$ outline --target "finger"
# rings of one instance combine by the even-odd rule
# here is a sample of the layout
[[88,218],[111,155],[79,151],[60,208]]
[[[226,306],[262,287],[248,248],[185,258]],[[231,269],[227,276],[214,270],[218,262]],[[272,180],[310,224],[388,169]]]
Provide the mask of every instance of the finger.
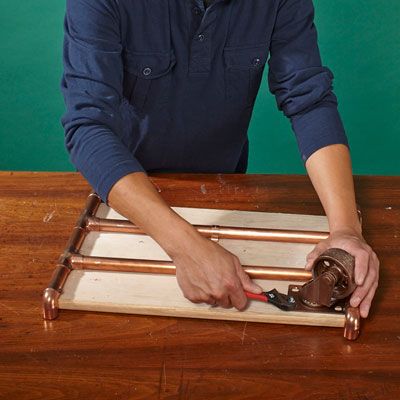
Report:
[[229,295],[231,303],[236,309],[240,311],[244,309],[246,307],[247,303],[247,298],[244,292],[242,287],[239,287],[234,290],[231,291]]
[[202,298],[199,302],[199,303],[203,303],[208,304],[212,306],[217,306],[218,304],[217,300],[214,297],[210,296],[206,296],[208,297]]
[[200,297],[194,296],[188,297],[184,296],[193,303],[199,304],[204,302]]
[[230,299],[228,295],[224,295],[226,296],[222,296],[221,298],[217,300],[217,304],[222,307],[227,309],[232,307],[232,304]]
[[317,245],[312,251],[307,254],[306,259],[307,263],[308,263],[312,260],[316,258],[318,256],[319,252],[317,249]]
[[315,247],[307,256],[306,258],[306,262],[305,269],[309,271],[312,267],[315,261],[328,247],[328,245],[324,242],[319,242]]
[[374,295],[378,286],[378,282],[374,282],[367,295],[361,303],[360,308],[360,313],[361,317],[366,318],[368,317],[369,312]]
[[[369,253],[365,250],[364,249],[360,251],[359,251],[354,254],[355,258],[355,268],[354,273],[355,277],[355,281],[358,286],[362,286],[363,285],[368,273],[369,269],[370,257]],[[351,249],[349,249],[350,251],[351,253]]]
[[218,304],[217,300],[214,297],[210,295],[207,299],[205,299],[204,303],[208,304],[212,306],[217,306]]
[[238,276],[241,284],[244,290],[257,294],[263,293],[263,289],[249,277],[247,273],[243,270],[242,266],[240,266],[238,270]]
[[379,279],[379,275],[380,263],[379,259],[376,253],[374,251],[372,254],[373,261],[377,271],[378,277]]
[[232,306],[231,302],[229,297],[228,288],[220,287],[221,288],[212,291],[212,296],[215,300],[216,304],[224,308],[231,308]]
[[371,259],[366,278],[364,280],[363,284],[356,289],[353,294],[350,301],[352,306],[355,307],[359,306],[359,305],[367,295],[374,283],[377,282],[377,277],[378,279],[376,267],[374,264],[373,260]]
[[315,261],[317,257],[318,256],[313,256],[315,257],[310,257],[307,261],[305,265],[305,269],[307,270],[311,270]]
[[202,303],[206,303],[211,305],[215,305],[217,303],[215,298],[212,296],[208,294],[198,287],[197,289],[193,291],[193,290],[189,293],[184,293],[184,296],[189,300],[194,303],[198,304]]
[[[232,305],[238,310],[242,310],[246,307],[247,303],[247,298],[244,291],[242,284],[241,279],[247,279],[243,277],[247,276],[239,262],[235,263],[237,275],[232,277],[226,284],[226,288]],[[258,290],[258,284],[257,287]]]

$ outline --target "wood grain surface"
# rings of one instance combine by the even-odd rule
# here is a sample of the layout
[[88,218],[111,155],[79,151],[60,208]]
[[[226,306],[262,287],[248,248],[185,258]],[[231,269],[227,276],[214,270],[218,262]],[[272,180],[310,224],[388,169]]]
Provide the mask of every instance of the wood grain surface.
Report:
[[[358,202],[363,211],[365,237],[375,249],[381,260],[381,273],[379,289],[369,319],[364,321],[360,338],[355,342],[349,342],[342,338],[337,329],[313,327],[139,316],[71,311],[62,311],[59,319],[47,324],[41,318],[41,292],[48,283],[56,261],[63,249],[91,189],[82,177],[75,173],[33,173],[1,172],[0,181],[0,399],[256,399],[260,398],[291,399],[363,400],[400,398],[400,242],[400,177],[355,177]],[[171,205],[180,206],[237,209],[255,211],[322,214],[322,209],[308,179],[300,176],[232,175],[156,175],[153,179],[161,194]]]

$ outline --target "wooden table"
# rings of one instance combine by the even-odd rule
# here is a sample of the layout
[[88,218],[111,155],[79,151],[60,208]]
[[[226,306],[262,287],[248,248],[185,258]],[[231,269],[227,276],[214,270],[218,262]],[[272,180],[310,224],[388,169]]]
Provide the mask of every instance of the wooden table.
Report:
[[[370,317],[363,323],[361,337],[355,342],[349,342],[342,338],[340,329],[246,323],[62,311],[58,320],[46,324],[41,318],[41,293],[48,283],[56,261],[63,249],[91,188],[78,173],[30,173],[2,172],[0,180],[0,399],[159,399],[254,399],[258,398],[343,400],[400,399],[400,177],[356,177],[358,201],[362,209],[366,238],[378,253],[382,264],[379,290]],[[157,175],[154,180],[162,195],[171,205],[318,214],[323,212],[307,178],[299,176],[233,175]]]

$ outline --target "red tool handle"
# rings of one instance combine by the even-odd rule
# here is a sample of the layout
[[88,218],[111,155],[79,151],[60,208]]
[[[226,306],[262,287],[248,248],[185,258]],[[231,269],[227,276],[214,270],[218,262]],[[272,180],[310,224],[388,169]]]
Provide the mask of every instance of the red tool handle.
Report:
[[268,298],[265,294],[265,293],[256,294],[246,291],[245,290],[245,294],[247,298],[256,300],[268,303]]

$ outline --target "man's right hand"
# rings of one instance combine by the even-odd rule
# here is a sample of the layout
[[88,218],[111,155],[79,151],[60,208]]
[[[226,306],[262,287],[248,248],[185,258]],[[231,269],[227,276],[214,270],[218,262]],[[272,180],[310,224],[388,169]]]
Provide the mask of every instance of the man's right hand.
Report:
[[176,267],[176,274],[179,285],[185,297],[195,303],[207,303],[213,305],[217,305],[227,308],[234,307],[239,310],[243,310],[247,303],[247,299],[245,295],[244,290],[256,293],[262,293],[262,288],[255,284],[244,271],[238,258],[234,255],[217,244],[208,239],[204,238],[200,236],[192,241],[190,247],[182,253],[172,258]]
[[175,263],[177,279],[185,297],[194,302],[203,302],[224,307],[234,306],[241,311],[246,305],[246,298],[244,290],[259,294],[263,290],[252,281],[243,269],[238,258],[234,255],[209,239],[202,237],[195,228],[177,214],[166,204],[145,173],[133,173],[125,176],[116,183],[111,190],[108,197],[108,204],[113,208],[138,226],[149,235],[162,247]]

